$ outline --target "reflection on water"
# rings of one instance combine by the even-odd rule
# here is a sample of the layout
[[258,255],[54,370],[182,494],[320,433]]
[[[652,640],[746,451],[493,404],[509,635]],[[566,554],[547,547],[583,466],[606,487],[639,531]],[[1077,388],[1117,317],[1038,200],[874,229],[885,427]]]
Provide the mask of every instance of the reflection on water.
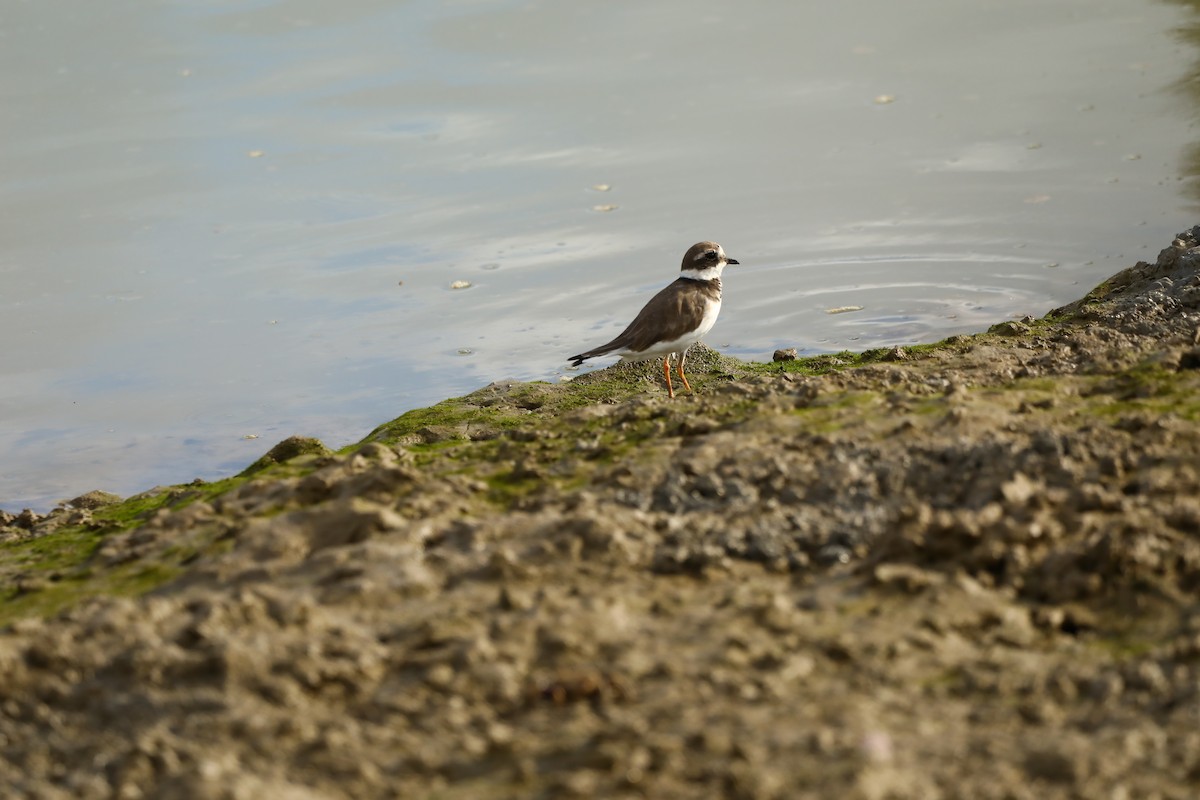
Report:
[[[1197,115],[1200,110],[1200,61],[1193,46],[1189,55],[1180,60],[1190,62],[1173,86],[1175,92],[1188,103],[1183,111],[1190,116],[1193,131]],[[1184,177],[1184,191],[1193,199],[1200,200],[1200,143],[1196,143],[1194,133],[1184,148],[1182,170]],[[1190,45],[1200,45],[1200,0],[1164,0],[1187,10],[1186,19],[1175,26],[1174,31],[1178,39]]]
[[1175,106],[1195,51],[1171,36],[1196,18],[1192,3],[1113,0],[968,4],[937,0],[908,3],[632,3],[301,1],[243,4],[12,3],[0,21],[0,112],[6,135],[0,171],[0,507],[42,506],[96,487],[130,494],[151,484],[232,473],[287,434],[306,433],[342,445],[401,412],[505,377],[555,379],[572,351],[620,330],[649,294],[672,279],[688,243],[715,238],[745,266],[728,275],[725,310],[709,342],[757,359],[782,346],[813,352],[927,341],[1062,304],[1135,258],[1147,258],[1193,220],[1178,187],[1198,158],[1179,164],[1191,123]]

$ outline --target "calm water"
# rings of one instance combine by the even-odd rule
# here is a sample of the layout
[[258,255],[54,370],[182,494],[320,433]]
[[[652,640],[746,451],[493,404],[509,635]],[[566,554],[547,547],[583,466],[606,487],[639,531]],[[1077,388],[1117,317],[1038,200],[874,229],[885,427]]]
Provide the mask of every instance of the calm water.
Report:
[[1196,222],[1186,155],[1195,107],[1178,85],[1194,65],[1195,49],[1175,32],[1194,18],[1193,4],[1125,0],[705,2],[381,2],[377,0],[8,2],[0,12],[0,508],[44,507],[96,487],[127,494],[157,484],[229,475],[293,432],[344,445],[400,413],[507,377],[555,380],[569,355],[615,334],[652,291],[674,278],[682,252],[697,239],[714,238],[744,265],[727,273],[724,315],[707,341],[741,357],[764,359],[779,345],[815,352],[932,340],[1066,302],[1133,260],[1152,257],[1178,231]]

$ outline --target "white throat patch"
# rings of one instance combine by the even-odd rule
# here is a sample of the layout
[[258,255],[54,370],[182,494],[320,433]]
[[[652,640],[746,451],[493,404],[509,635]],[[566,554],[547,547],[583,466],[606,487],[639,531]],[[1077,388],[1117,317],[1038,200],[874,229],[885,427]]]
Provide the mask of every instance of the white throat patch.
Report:
[[720,261],[717,265],[699,270],[682,270],[680,276],[688,279],[700,281],[707,281],[716,278],[720,278],[725,264]]

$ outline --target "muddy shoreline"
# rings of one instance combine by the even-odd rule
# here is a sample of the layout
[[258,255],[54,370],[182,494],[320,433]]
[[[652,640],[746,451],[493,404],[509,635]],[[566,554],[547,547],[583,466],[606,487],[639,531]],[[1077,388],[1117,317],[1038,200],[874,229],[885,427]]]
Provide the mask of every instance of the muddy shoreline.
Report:
[[930,345],[749,366],[708,351],[690,360],[696,395],[667,400],[652,366],[602,370],[561,385],[502,384],[397,418],[340,454],[305,439],[288,440],[241,475],[212,484],[163,487],[127,500],[91,494],[48,516],[0,514],[0,782],[26,797],[271,797],[1192,798],[1200,770],[1200,227],[1061,310]]

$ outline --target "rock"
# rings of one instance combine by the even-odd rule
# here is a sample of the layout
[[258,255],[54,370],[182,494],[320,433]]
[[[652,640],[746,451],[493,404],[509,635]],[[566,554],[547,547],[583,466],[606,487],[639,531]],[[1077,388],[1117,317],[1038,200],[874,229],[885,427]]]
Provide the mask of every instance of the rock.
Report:
[[987,332],[1008,337],[1026,335],[1030,330],[1030,326],[1022,322],[1012,321],[1008,321],[991,326]]
[[772,359],[775,362],[783,362],[796,360],[798,356],[798,352],[796,348],[788,348],[784,349],[778,349],[774,351]]
[[298,436],[292,436],[278,443],[259,459],[244,470],[241,475],[251,475],[276,464],[280,464],[303,455],[316,455],[321,456],[328,455],[332,452],[319,440],[314,438]]
[[100,490],[93,490],[68,501],[67,505],[73,508],[80,509],[93,510],[120,502],[122,498],[118,495]]

